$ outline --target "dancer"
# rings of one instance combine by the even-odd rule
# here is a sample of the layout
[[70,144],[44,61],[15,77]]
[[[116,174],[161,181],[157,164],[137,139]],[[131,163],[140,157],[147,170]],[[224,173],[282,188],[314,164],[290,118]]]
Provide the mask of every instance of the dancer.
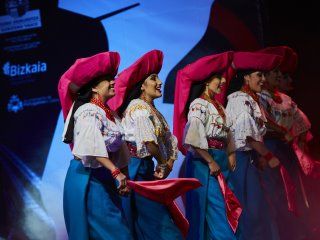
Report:
[[[168,124],[163,116],[154,105],[154,100],[162,96],[161,89],[162,83],[158,76],[162,66],[163,54],[160,50],[154,50],[145,54],[133,64],[121,72],[116,82],[116,87],[117,97],[111,100],[110,104],[122,117],[122,123],[125,133],[125,139],[127,142],[131,156],[129,167],[129,174],[131,180],[151,181],[157,179],[165,179],[169,174],[173,167],[174,162],[177,157],[178,152],[176,139],[171,133]],[[168,239],[183,239],[182,234],[174,223],[168,209],[165,205],[147,199],[133,192],[130,196],[130,203],[126,203],[126,213],[130,223],[135,239],[157,239],[161,240]],[[155,168],[153,160],[154,158],[158,164]]]
[[223,53],[204,57],[189,65],[179,71],[176,82],[175,97],[174,133],[179,137],[179,145],[185,147],[188,151],[186,155],[186,173],[187,177],[194,177],[199,179],[202,184],[202,187],[187,193],[186,204],[186,212],[190,225],[188,239],[228,240],[237,239],[235,233],[237,226],[237,221],[241,213],[241,208],[237,199],[233,196],[234,200],[234,210],[232,213],[235,219],[235,224],[228,218],[225,193],[233,195],[226,182],[228,183],[229,171],[234,171],[236,167],[236,163],[233,139],[230,135],[229,124],[223,106],[215,99],[226,79],[223,77],[230,66],[232,59],[233,52]]
[[[237,77],[231,81],[231,85],[234,84],[242,85],[241,90],[235,92],[228,96],[228,103],[226,109],[227,117],[231,123],[231,130],[234,140],[236,152],[237,164],[235,171],[230,173],[230,180],[234,187],[234,191],[240,202],[243,209],[239,224],[239,239],[251,240],[265,240],[278,239],[278,231],[274,222],[269,212],[269,207],[264,195],[260,180],[258,168],[264,167],[266,160],[271,168],[276,168],[279,164],[279,160],[266,147],[263,142],[263,136],[266,130],[265,125],[267,120],[263,111],[260,107],[258,93],[262,91],[262,86],[265,79],[262,71],[269,71],[279,66],[280,62],[280,57],[272,55],[258,53],[240,52],[234,53],[233,65],[237,71]],[[259,159],[258,154],[263,157]]]
[[64,116],[68,115],[65,125],[63,139],[65,143],[73,144],[72,152],[74,157],[70,164],[65,181],[64,190],[64,214],[69,240],[108,239],[132,239],[127,223],[123,217],[120,196],[128,193],[129,191],[126,185],[126,177],[121,171],[127,167],[129,153],[123,138],[124,133],[119,120],[105,103],[108,99],[114,96],[114,77],[117,73],[120,57],[117,52],[103,52],[91,57],[79,59],[64,73],[60,80],[58,89]]

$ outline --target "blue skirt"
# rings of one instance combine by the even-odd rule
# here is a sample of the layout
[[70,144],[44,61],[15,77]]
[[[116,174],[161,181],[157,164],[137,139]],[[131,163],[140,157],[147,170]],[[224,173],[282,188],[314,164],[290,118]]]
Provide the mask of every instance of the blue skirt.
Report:
[[270,206],[265,197],[262,187],[259,171],[254,165],[257,161],[257,157],[254,151],[236,151],[237,165],[235,171],[230,173],[230,180],[234,188],[234,192],[242,206],[243,210],[239,220],[238,232],[237,234],[240,240],[278,240],[279,236],[277,227],[270,214]]
[[[188,153],[186,159],[186,177],[192,178],[196,178],[203,184],[200,188],[187,192],[186,197],[186,215],[190,224],[190,227],[188,235],[188,239],[193,240],[203,240],[207,239],[218,240],[233,240],[237,239],[232,230],[227,220],[225,202],[218,182],[216,177],[210,175],[208,165],[200,158],[194,158],[191,153]],[[229,187],[231,187],[228,180],[229,174],[227,155],[226,155],[225,151],[221,150],[210,149],[209,152],[212,157],[219,165]]]
[[[268,167],[261,173],[263,180],[265,192],[272,205],[272,215],[278,226],[279,232],[281,239],[302,239],[307,237],[308,231],[303,218],[299,217],[288,211],[287,199],[282,179],[278,168],[272,169]],[[278,157],[281,163],[286,169],[297,188],[296,201],[297,199],[298,210],[302,213],[307,210],[303,203],[302,194],[299,187],[300,186],[298,177],[299,171],[298,164],[298,160],[293,150],[289,144],[277,139],[266,139],[265,144],[270,151],[276,156]]]
[[[129,221],[129,224],[135,239],[140,240],[169,240],[167,239],[177,240],[184,239],[180,231],[174,223],[169,212],[167,207],[164,205],[150,200],[132,192],[129,198],[123,198],[123,204],[126,216]],[[147,181],[154,180],[154,164],[151,157],[141,158],[143,159],[132,157],[129,164],[129,171],[130,179],[141,181]]]
[[69,239],[74,240],[105,239],[126,240],[132,239],[127,223],[124,218],[121,204],[121,200],[116,191],[116,187],[115,182],[111,175],[110,171],[108,171],[103,167],[95,169],[85,168],[81,162],[77,160],[71,160],[69,168],[66,177],[64,187],[63,204],[65,221]]

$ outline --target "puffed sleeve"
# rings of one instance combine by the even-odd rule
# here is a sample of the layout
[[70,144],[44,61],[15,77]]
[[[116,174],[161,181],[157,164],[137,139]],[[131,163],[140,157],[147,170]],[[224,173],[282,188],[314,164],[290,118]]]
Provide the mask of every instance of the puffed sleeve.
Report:
[[154,123],[153,124],[152,119],[153,117],[145,106],[141,105],[140,107],[138,106],[134,106],[134,110],[130,111],[131,117],[132,118],[134,122],[135,128],[134,134],[137,146],[137,151],[139,152],[143,149],[145,148],[145,143],[148,142],[153,142],[156,144],[158,144]]
[[234,144],[236,149],[241,149],[245,147],[246,147],[248,138],[252,138],[254,140],[259,142],[263,142],[263,136],[260,129],[258,125],[251,115],[248,112],[244,111],[244,112],[240,114],[235,123],[233,134],[234,134]]
[[102,115],[96,111],[89,110],[87,111],[83,111],[77,115],[75,119],[75,123],[74,142],[73,154],[81,159],[84,165],[84,166],[93,168],[102,166],[94,157],[109,157],[105,143],[105,140],[102,134],[101,130],[103,127]]
[[188,116],[188,121],[185,128],[184,146],[187,148],[191,146],[207,150],[208,148],[208,144],[206,136],[205,125],[206,118],[207,114],[207,107],[199,103],[195,103],[190,105]]
[[309,120],[305,114],[297,107],[295,113],[294,111],[293,120],[293,124],[291,130],[292,135],[294,136],[298,136],[303,133],[308,131],[311,127],[311,124]]
[[263,136],[265,132],[265,128],[264,121],[260,118],[254,115],[256,114],[251,102],[242,97],[237,97],[239,98],[234,98],[229,100],[226,110],[228,119],[229,117],[232,124],[231,128],[232,132],[232,136],[234,140],[234,146],[236,150],[243,150],[249,147],[246,139],[251,138],[256,141],[263,142]]

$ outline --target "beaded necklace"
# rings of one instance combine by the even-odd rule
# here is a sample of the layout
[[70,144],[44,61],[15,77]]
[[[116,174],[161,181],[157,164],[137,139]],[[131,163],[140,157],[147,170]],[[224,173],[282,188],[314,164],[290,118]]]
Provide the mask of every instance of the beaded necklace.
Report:
[[91,98],[90,103],[91,103],[101,108],[105,111],[106,115],[107,118],[113,122],[115,122],[115,119],[113,114],[110,108],[108,107],[110,106],[105,105],[102,100],[100,96],[97,98]]

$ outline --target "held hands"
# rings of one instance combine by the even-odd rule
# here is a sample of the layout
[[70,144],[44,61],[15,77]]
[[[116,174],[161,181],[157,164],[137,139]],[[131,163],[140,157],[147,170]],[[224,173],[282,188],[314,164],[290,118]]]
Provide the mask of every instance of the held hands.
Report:
[[118,184],[117,189],[118,193],[123,196],[128,194],[130,191],[131,190],[127,187],[126,180],[127,182],[127,178],[123,173],[119,172],[121,171],[117,168],[111,172],[112,176],[116,181],[117,179]]
[[210,175],[215,176],[217,176],[221,171],[220,166],[213,160],[209,162],[208,165],[210,171]]

